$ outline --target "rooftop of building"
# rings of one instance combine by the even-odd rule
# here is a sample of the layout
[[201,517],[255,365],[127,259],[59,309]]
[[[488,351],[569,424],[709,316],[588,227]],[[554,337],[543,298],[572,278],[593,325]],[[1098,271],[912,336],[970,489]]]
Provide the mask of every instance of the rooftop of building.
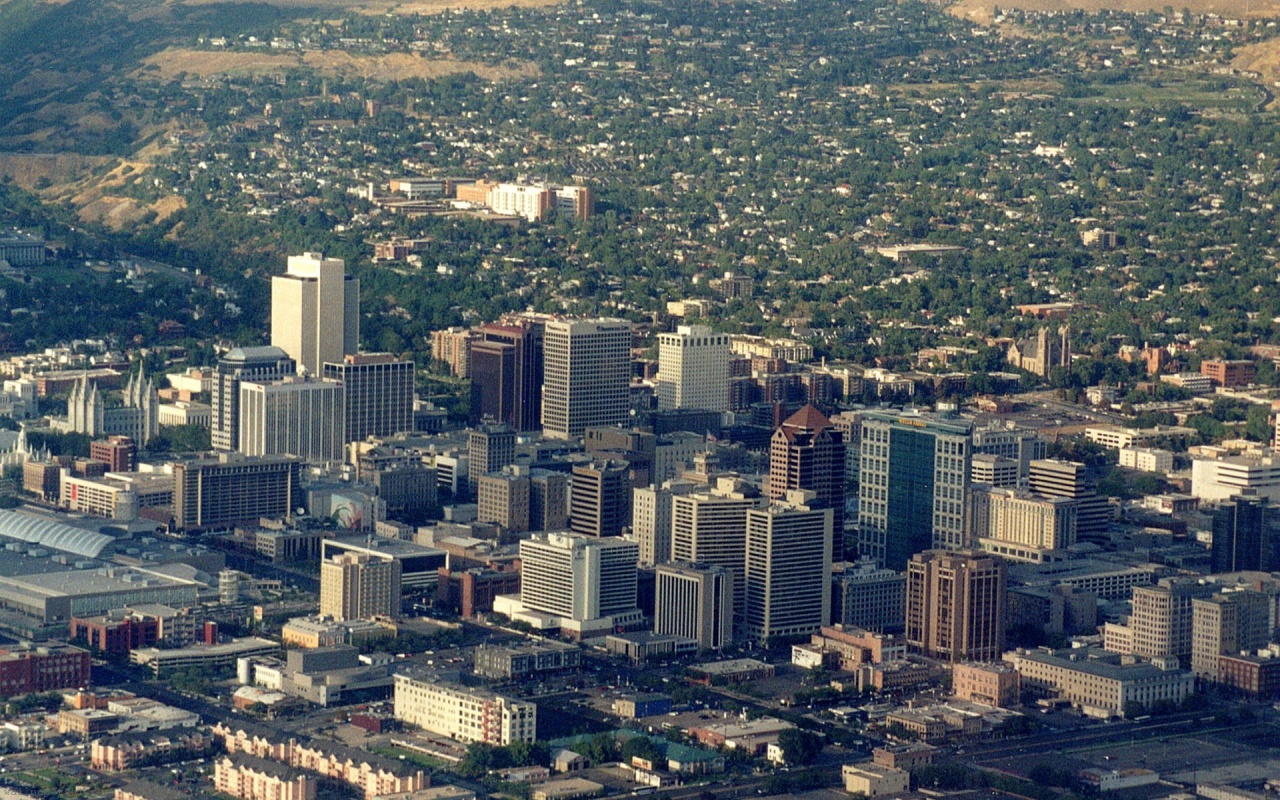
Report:
[[242,753],[235,754],[224,756],[218,760],[219,764],[229,761],[236,767],[240,769],[247,769],[257,773],[268,775],[284,781],[294,781],[308,776],[314,781],[314,775],[280,762],[266,759]]
[[1171,675],[1186,675],[1186,671],[1163,669],[1150,662],[1133,661],[1122,656],[1095,648],[1070,648],[1059,650],[1041,649],[1031,651],[1018,651],[1007,655],[1040,663],[1058,666],[1108,680],[1123,681],[1149,680]]
[[144,654],[155,658],[212,657],[233,655],[258,649],[279,648],[280,644],[272,640],[258,637],[241,637],[228,642],[216,644],[196,644],[183,648],[170,649],[148,648],[134,649],[134,654]]
[[731,674],[740,672],[771,668],[770,664],[749,658],[741,658],[723,661],[698,664],[692,668],[710,675]]
[[97,558],[114,540],[110,536],[19,511],[0,510],[0,536],[89,558]]
[[92,570],[77,570],[10,576],[5,581],[8,586],[0,590],[39,598],[72,597],[125,591],[135,589],[173,587],[192,584],[185,581],[129,567],[110,566]]
[[380,554],[396,558],[404,558],[414,556],[445,555],[445,551],[406,540],[383,537],[348,536],[325,539],[324,546],[345,550]]

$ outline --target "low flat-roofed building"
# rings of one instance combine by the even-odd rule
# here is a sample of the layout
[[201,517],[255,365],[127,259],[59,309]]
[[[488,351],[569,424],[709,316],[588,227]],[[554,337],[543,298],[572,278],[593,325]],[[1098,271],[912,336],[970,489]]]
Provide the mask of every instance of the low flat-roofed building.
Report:
[[634,664],[642,664],[655,657],[666,656],[674,657],[698,653],[699,648],[697,640],[671,635],[656,634],[645,631],[636,631],[616,634],[608,634],[605,638],[605,647],[609,653],[626,657]]
[[281,637],[283,645],[293,645],[303,648],[316,648],[340,645],[359,645],[365,642],[383,638],[394,638],[397,633],[396,627],[389,624],[368,620],[346,620],[340,621],[327,617],[300,617],[289,620],[281,629]]
[[1086,768],[1079,772],[1078,777],[1085,786],[1098,793],[1128,789],[1155,784],[1159,781],[1160,775],[1152,770],[1135,768],[1118,770],[1098,768]]
[[724,747],[741,750],[753,755],[763,755],[769,744],[777,742],[780,734],[786,730],[793,729],[795,725],[787,721],[770,717],[763,717],[757,719],[740,722],[715,723],[689,729],[688,733],[701,744],[713,747]]
[[176,609],[162,604],[140,604],[136,606],[110,610],[105,614],[86,617],[72,617],[69,628],[70,639],[82,640],[90,646],[107,653],[126,654],[136,648],[153,646],[162,641],[169,647],[179,647],[189,645],[195,640],[196,620],[189,609]]
[[862,664],[876,664],[904,660],[906,656],[906,644],[896,636],[852,627],[834,625],[821,628],[819,633],[811,635],[811,645],[835,653],[841,670],[851,671]]
[[1125,717],[1135,708],[1149,709],[1157,702],[1179,704],[1194,691],[1195,679],[1193,673],[1177,668],[1177,658],[1157,658],[1147,662],[1091,648],[1076,648],[1061,650],[1042,649],[1034,651],[1019,650],[1006,653],[1004,657],[1020,673],[1023,686],[1042,695],[1066,700],[1090,717]]
[[694,665],[690,670],[704,674],[708,683],[751,681],[775,676],[775,666],[753,659],[745,658],[715,662],[711,662]]
[[10,696],[61,689],[86,687],[90,682],[90,655],[88,651],[68,645],[48,644],[36,646],[16,644],[0,648],[0,696]]
[[474,666],[476,674],[487,678],[502,679],[520,678],[538,673],[578,668],[581,660],[581,650],[576,646],[547,641],[539,644],[528,643],[511,646],[497,646],[481,645],[474,652]]
[[878,766],[901,770],[910,771],[919,767],[931,765],[934,761],[938,749],[924,743],[909,743],[905,744],[878,747],[873,750],[873,763]]
[[9,750],[18,751],[33,749],[40,746],[45,742],[47,727],[42,720],[38,721],[30,720],[9,720],[0,725],[0,743]]
[[983,663],[967,663],[955,663],[952,667],[952,690],[955,697],[962,700],[1005,708],[1017,705],[1020,700],[1020,685],[1019,674],[1013,666],[1005,662]]
[[657,693],[642,693],[618,698],[613,703],[613,711],[620,717],[626,719],[634,719],[670,713],[672,706],[672,699],[669,695]]
[[1156,581],[1157,567],[1153,565],[1131,566],[1094,559],[1076,559],[1068,561],[1045,563],[1019,563],[1009,565],[1009,588],[1018,586],[1045,587],[1064,585],[1091,592],[1104,600],[1129,600],[1134,587],[1153,585]]
[[198,644],[172,650],[153,648],[136,649],[130,655],[131,663],[149,668],[157,675],[189,668],[199,668],[211,670],[234,669],[238,658],[259,655],[274,654],[280,650],[280,644],[271,640],[255,637],[245,637],[219,644]]
[[905,770],[876,765],[873,761],[859,764],[847,765],[842,766],[842,776],[846,792],[855,794],[860,793],[869,798],[873,798],[909,792],[910,773]]
[[61,709],[55,718],[55,726],[59,734],[77,736],[84,739],[116,730],[119,722],[119,716],[106,710],[92,708],[90,709]]
[[45,622],[69,622],[72,617],[98,615],[123,606],[141,603],[158,603],[180,608],[194,606],[197,601],[198,584],[194,581],[181,580],[161,575],[154,571],[112,566],[93,570],[88,569],[10,576],[0,582],[0,608],[20,612]]
[[568,778],[545,782],[538,785],[532,793],[532,800],[573,800],[580,798],[596,797],[603,794],[605,787],[598,783],[580,778]]

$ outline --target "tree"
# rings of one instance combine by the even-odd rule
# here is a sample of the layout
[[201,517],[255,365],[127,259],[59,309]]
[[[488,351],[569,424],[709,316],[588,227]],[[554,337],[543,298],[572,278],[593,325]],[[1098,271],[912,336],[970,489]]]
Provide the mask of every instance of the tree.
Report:
[[633,758],[637,757],[650,762],[659,762],[662,758],[662,752],[652,740],[645,736],[636,736],[628,739],[622,746],[620,752],[622,761],[629,764]]
[[823,743],[822,737],[815,733],[798,728],[792,728],[783,731],[779,734],[778,743],[782,751],[783,758],[788,765],[803,766],[813,763],[821,753]]

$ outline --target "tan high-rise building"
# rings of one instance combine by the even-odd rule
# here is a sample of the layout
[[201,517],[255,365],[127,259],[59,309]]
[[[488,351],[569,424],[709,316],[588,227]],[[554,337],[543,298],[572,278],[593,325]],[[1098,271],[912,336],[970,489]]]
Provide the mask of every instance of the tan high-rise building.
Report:
[[698,486],[691,481],[678,479],[664,482],[661,486],[651,486],[632,489],[632,533],[640,548],[640,566],[651,566],[671,561],[671,538],[672,498],[676,495],[691,493]]
[[527,467],[509,466],[498,472],[479,477],[477,484],[477,521],[497,524],[510,533],[530,531],[530,505],[531,481]]
[[1182,665],[1189,665],[1192,649],[1193,602],[1195,598],[1207,598],[1213,594],[1216,586],[1202,585],[1192,579],[1166,579],[1156,586],[1134,587],[1132,597],[1132,610],[1128,625],[1132,632],[1133,654],[1145,658],[1176,656]]
[[359,339],[359,280],[345,274],[344,261],[336,258],[326,258],[320,253],[307,252],[299,256],[289,256],[286,273],[272,278],[271,342],[273,346],[280,347],[310,375],[319,377],[324,363],[342,363],[344,355],[356,353]]
[[671,558],[676,561],[697,562],[730,568],[734,575],[734,603],[735,617],[744,611],[745,591],[747,519],[748,510],[759,507],[763,501],[753,494],[734,476],[719,476],[715,487],[708,491],[673,496],[671,516]]
[[1235,656],[1244,653],[1252,654],[1267,645],[1271,637],[1271,608],[1269,598],[1261,592],[1249,591],[1232,591],[1192,600],[1192,651],[1191,666],[1197,677],[1213,681],[1219,678],[1219,657],[1223,655]]
[[283,454],[294,455],[309,463],[337,462],[342,459],[345,441],[343,436],[344,422],[343,386],[339,383],[297,376],[268,382],[241,381],[240,385],[239,416],[239,452],[249,456]]
[[546,323],[544,338],[544,370],[542,420],[544,435],[550,438],[566,439],[581,436],[587,427],[621,424],[627,420],[630,408],[630,353],[633,327],[629,321],[617,319],[595,319],[591,320],[554,320]]
[[834,509],[812,507],[807,504],[815,499],[812,491],[790,490],[785,501],[747,511],[744,627],[746,635],[761,643],[780,638],[809,635],[830,624],[830,592]]
[[982,549],[1012,560],[1040,563],[1065,558],[1064,550],[1075,543],[1077,506],[1074,500],[1062,497],[1041,497],[1019,489],[975,486],[971,496],[968,521],[971,526],[970,540]]
[[321,563],[320,614],[341,620],[399,616],[401,592],[401,565],[397,559],[376,557],[365,553],[343,553]]
[[732,357],[728,335],[716,332],[706,325],[678,326],[676,333],[658,333],[659,372],[657,378],[658,408],[662,410],[687,408],[717,411],[727,411],[729,406],[729,363]]
[[992,661],[1000,658],[1004,648],[1005,612],[1007,584],[1006,566],[1000,558],[973,551],[930,550],[914,555],[908,564],[907,577],[906,640],[910,646],[927,656],[953,662],[970,661]]

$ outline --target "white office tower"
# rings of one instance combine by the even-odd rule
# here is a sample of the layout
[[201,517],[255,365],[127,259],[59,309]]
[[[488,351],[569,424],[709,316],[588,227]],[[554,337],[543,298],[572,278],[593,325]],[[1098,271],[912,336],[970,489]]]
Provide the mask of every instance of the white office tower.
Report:
[[271,344],[282,349],[297,362],[299,371],[319,377],[324,363],[342,363],[344,355],[356,353],[359,339],[359,280],[345,274],[344,261],[334,258],[324,258],[322,254],[308,252],[298,256],[289,256],[286,273],[272,278]]
[[581,635],[597,630],[608,632],[616,625],[638,620],[640,613],[637,608],[637,570],[638,546],[633,542],[614,537],[599,538],[569,533],[536,534],[520,542],[521,574],[521,591],[517,602],[510,596],[501,596],[495,600],[495,610],[544,628],[559,627],[563,634]]
[[711,491],[679,495],[672,497],[671,556],[674,561],[694,562],[726,567],[734,573],[734,614],[740,616],[744,607],[746,556],[746,523],[748,510],[759,507],[762,501],[758,494],[750,491],[736,476],[720,476]]
[[294,377],[268,382],[241,382],[239,405],[239,451],[248,456],[284,454],[296,456],[309,463],[319,463],[342,460],[344,447],[344,411],[342,385],[335,382]]
[[544,435],[550,438],[565,439],[581,436],[587,427],[619,425],[627,421],[630,409],[630,352],[632,340],[632,325],[629,321],[614,319],[554,320],[546,323],[544,337],[544,370],[542,420]]
[[806,504],[814,494],[803,490],[790,490],[785,502],[747,511],[746,594],[744,628],[746,635],[761,644],[778,638],[808,635],[831,623],[828,596],[832,572],[833,509],[812,509]]
[[733,572],[725,567],[699,564],[676,563],[659,565],[655,570],[655,596],[654,633],[661,635],[673,635],[697,641],[700,650],[719,650],[731,644],[733,639]]
[[646,567],[671,560],[671,542],[672,498],[677,495],[689,494],[699,485],[694,482],[680,479],[665,481],[661,487],[651,486],[632,489],[632,538],[639,546],[639,565]]
[[678,326],[676,333],[662,333],[658,335],[659,370],[657,377],[658,406],[660,410],[682,409],[686,408],[719,411],[727,411],[729,406],[729,363],[732,357],[728,335],[714,332],[708,325]]

